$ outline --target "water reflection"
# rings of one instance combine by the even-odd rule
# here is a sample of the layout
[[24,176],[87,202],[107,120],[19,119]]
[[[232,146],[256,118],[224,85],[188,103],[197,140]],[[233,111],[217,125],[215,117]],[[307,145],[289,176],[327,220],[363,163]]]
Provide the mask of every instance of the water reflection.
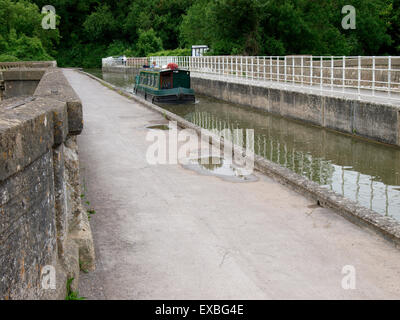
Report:
[[162,105],[167,109],[202,127],[215,132],[225,129],[255,129],[255,150],[256,154],[281,165],[373,210],[382,214],[392,216],[400,220],[400,149],[357,139],[316,127],[306,125],[291,121],[262,112],[253,110],[207,97],[198,96],[198,102],[194,105]]
[[183,164],[184,167],[198,172],[204,174],[209,174],[217,176],[225,180],[233,182],[253,182],[259,180],[256,176],[252,174],[247,174],[247,170],[243,170],[239,167],[233,164],[231,161],[218,156],[214,156],[210,156],[202,157],[201,158],[189,159],[187,164]]
[[[197,95],[197,104],[179,105],[162,105],[165,109],[169,110],[202,127],[215,132],[225,129],[254,129],[255,151],[258,155],[279,164],[375,211],[384,215],[388,215],[400,220],[400,149],[380,144],[369,142],[315,127],[288,120],[265,113],[207,97]],[[134,80],[134,75],[104,73],[103,79],[131,92]]]
[[102,72],[101,69],[84,69],[84,71],[92,74],[99,78],[100,78],[112,84],[129,92],[132,92],[135,80],[135,74],[131,73],[125,74],[127,73],[110,73]]

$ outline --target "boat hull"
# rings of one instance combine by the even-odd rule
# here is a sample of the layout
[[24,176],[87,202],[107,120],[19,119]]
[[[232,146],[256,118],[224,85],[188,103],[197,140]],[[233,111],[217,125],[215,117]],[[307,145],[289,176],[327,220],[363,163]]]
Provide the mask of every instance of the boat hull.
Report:
[[134,89],[137,94],[143,97],[148,101],[155,103],[155,102],[160,103],[184,103],[195,102],[195,95],[193,89],[183,88],[180,87],[178,88],[159,90],[153,90],[148,88],[144,88],[140,86]]

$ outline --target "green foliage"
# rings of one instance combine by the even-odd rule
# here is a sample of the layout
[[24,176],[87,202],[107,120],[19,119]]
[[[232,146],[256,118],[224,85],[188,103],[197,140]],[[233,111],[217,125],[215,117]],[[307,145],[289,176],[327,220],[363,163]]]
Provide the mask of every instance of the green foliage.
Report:
[[92,67],[97,68],[101,67],[101,58],[106,56],[107,46],[102,44],[91,44],[93,43],[85,44],[77,42],[75,45],[70,48],[63,48],[59,49],[59,53],[57,59],[59,66],[79,66],[84,68],[88,68]]
[[43,17],[36,5],[25,0],[14,1],[8,0],[0,0],[0,52],[2,59],[6,59],[6,56],[13,60],[17,59],[22,60],[52,60],[51,55],[56,53],[54,48],[59,42],[59,35],[58,30],[44,30],[41,26],[41,22]]
[[90,37],[94,40],[98,41],[103,39],[103,41],[112,36],[117,30],[117,25],[112,13],[107,5],[104,5],[97,7],[96,11],[92,13],[88,16],[83,24],[84,29],[88,37]]
[[190,56],[191,54],[191,48],[186,48],[182,49],[180,48],[176,48],[178,49],[170,50],[164,50],[153,53],[148,54],[149,57],[154,56]]
[[67,291],[66,295],[65,300],[84,300],[87,298],[79,296],[79,292],[77,291],[72,291],[71,287],[72,281],[73,283],[74,278],[69,278],[66,285]]
[[206,44],[212,48],[208,54],[282,55],[290,54],[339,55],[373,55],[392,53],[396,52],[390,42],[397,38],[397,45],[400,39],[399,24],[399,5],[394,6],[395,0],[354,0],[350,2],[356,9],[356,30],[344,30],[341,26],[341,22],[344,15],[340,12],[343,6],[349,4],[347,0],[318,1],[300,0],[223,0],[215,1],[197,0],[187,12],[180,27],[180,35],[181,45]]
[[211,11],[211,7],[208,0],[197,0],[188,10],[186,14],[183,18],[180,27],[180,41],[182,46],[189,47],[193,45],[204,44],[211,44],[212,30],[209,29],[212,24],[210,17],[212,13]]
[[142,57],[146,56],[150,53],[152,52],[156,52],[162,50],[162,42],[160,38],[158,37],[153,29],[149,29],[148,31],[140,30],[139,33],[139,37],[136,44],[136,55]]
[[0,62],[15,62],[20,60],[16,57],[8,54],[0,54]]
[[52,57],[48,55],[42,43],[39,38],[35,37],[29,37],[23,34],[17,35],[15,29],[12,29],[8,36],[8,40],[7,44],[6,51],[9,55],[14,56],[22,60],[52,60]]
[[[48,0],[0,0],[0,59],[41,60],[56,58],[60,66],[77,66],[87,68],[101,67],[101,57],[124,55],[128,56],[169,55],[190,55],[189,50],[176,48],[189,48],[193,45],[206,44],[212,49],[206,54],[263,55],[311,54],[316,55],[398,55],[400,51],[400,0],[341,0],[320,1],[312,0],[104,0],[52,0],[51,4],[56,8],[58,17],[58,30],[44,30],[41,26],[42,15],[39,9],[48,4]],[[343,16],[341,12],[342,6],[352,4],[356,9],[356,30],[345,30],[340,26]]]
[[[395,50],[396,54],[400,54],[400,2],[398,1],[393,1],[393,3],[389,3],[385,10],[382,12],[382,16],[384,17],[387,22],[388,26],[388,32],[391,37],[393,42],[392,46]],[[387,49],[390,50],[390,48]]]
[[86,268],[85,263],[80,260],[79,261],[79,266],[81,271],[85,273],[89,273],[88,269]]
[[167,49],[174,49],[178,47],[179,28],[182,21],[182,17],[193,2],[192,0],[170,0],[166,1],[154,0],[135,0],[133,1],[129,1],[128,12],[125,18],[120,21],[124,21],[121,33],[126,34],[126,38],[134,42],[139,38],[141,30],[147,31],[153,29],[161,40],[166,50]]

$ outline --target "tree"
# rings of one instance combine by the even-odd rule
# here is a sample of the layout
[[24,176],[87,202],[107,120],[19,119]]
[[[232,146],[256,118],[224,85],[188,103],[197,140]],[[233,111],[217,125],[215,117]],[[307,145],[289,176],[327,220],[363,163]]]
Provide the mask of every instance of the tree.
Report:
[[57,30],[43,30],[41,23],[43,17],[36,5],[24,0],[15,1],[7,0],[0,0],[0,54],[3,54],[3,60],[6,55],[22,60],[52,60],[51,54],[57,53],[54,49],[59,40],[59,34]]
[[151,53],[159,51],[163,49],[161,39],[158,37],[153,29],[151,29],[147,31],[141,30],[139,32],[139,36],[138,40],[136,44],[136,55],[141,57],[146,56]]
[[98,41],[101,40],[106,41],[112,37],[117,29],[117,25],[116,24],[112,13],[107,5],[103,5],[98,7],[97,7],[96,11],[92,13],[88,16],[83,24],[83,26],[88,37]]
[[[55,7],[61,20],[59,30],[43,30],[40,25],[41,16],[39,8],[49,3],[45,0],[0,0],[0,54],[18,54],[20,59],[27,59],[34,56],[44,58],[44,54],[56,57],[60,66],[100,66],[101,58],[107,55],[131,54],[144,55],[158,51],[163,47],[167,49],[184,48],[196,44],[207,44],[211,49],[210,54],[278,55],[295,54],[334,55],[365,55],[398,54],[400,50],[400,0],[328,0],[323,1],[311,0],[121,0],[52,0],[51,4]],[[344,30],[341,25],[343,5],[352,4],[356,9],[356,29]],[[11,45],[10,39],[11,30],[15,30],[16,37]],[[41,46],[34,40],[39,38]]]

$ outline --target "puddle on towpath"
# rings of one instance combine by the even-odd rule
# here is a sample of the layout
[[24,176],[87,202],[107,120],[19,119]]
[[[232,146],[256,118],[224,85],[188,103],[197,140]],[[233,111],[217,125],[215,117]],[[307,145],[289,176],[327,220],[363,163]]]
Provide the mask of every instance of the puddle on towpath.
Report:
[[152,125],[146,126],[147,129],[158,130],[170,130],[170,128],[168,124],[155,124],[157,125]]
[[251,182],[258,181],[258,178],[252,174],[248,174],[247,169],[239,167],[232,163],[232,161],[219,157],[213,156],[209,156],[205,157],[190,159],[188,159],[186,164],[182,164],[183,167],[187,169],[192,170],[200,174],[207,175],[211,175],[216,176],[224,180],[232,182]]

